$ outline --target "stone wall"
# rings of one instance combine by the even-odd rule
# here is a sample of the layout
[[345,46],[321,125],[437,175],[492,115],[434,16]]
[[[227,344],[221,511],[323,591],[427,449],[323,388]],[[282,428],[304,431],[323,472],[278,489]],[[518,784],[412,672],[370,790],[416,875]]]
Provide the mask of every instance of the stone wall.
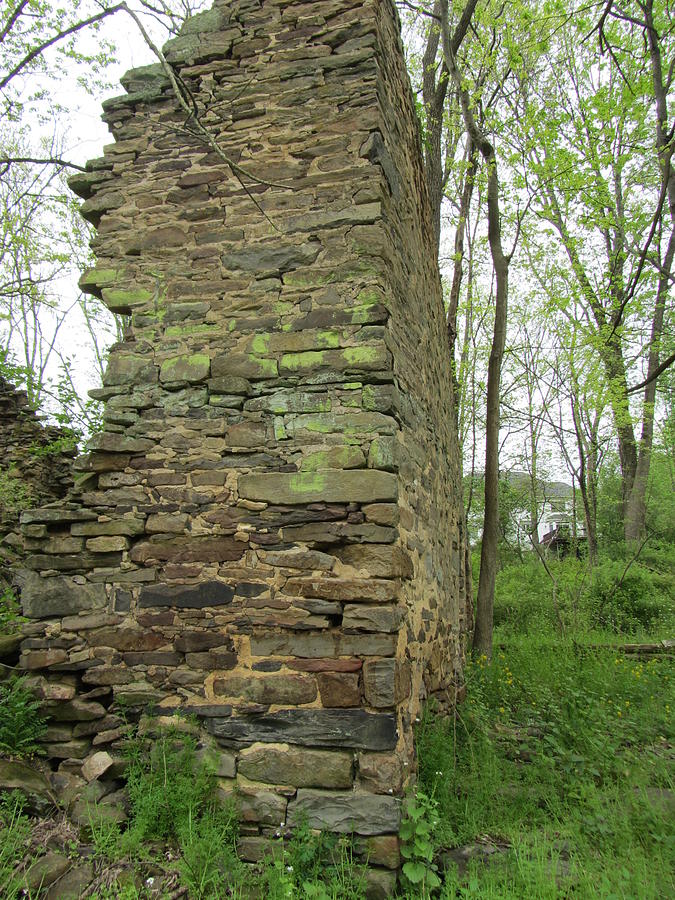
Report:
[[311,825],[363,835],[383,893],[393,884],[402,793],[414,769],[413,726],[427,694],[452,695],[461,678],[461,562],[458,554],[460,485],[440,282],[432,245],[416,122],[392,0],[216,0],[212,10],[194,18],[164,49],[209,135],[195,134],[160,67],[152,66],[125,75],[126,95],[103,105],[115,142],[70,184],[85,200],[81,212],[96,225],[96,267],[83,274],[80,286],[132,318],[125,342],[113,347],[104,383],[105,425],[78,466],[85,476],[72,503],[26,514],[24,530],[43,529],[46,536],[28,560],[22,606],[32,622],[21,654],[63,727],[47,750],[74,779],[93,751],[109,750],[112,769],[120,735],[114,702],[167,715],[177,711],[197,713],[225,791],[237,789],[243,820],[242,855],[255,860],[281,821],[291,825],[306,814]]
[[30,405],[25,391],[16,388],[0,375],[0,594],[11,585],[12,577],[11,571],[25,549],[19,533],[19,517],[22,509],[33,507],[64,497],[72,484],[71,462],[75,455],[75,447],[71,434],[57,426],[45,424]]

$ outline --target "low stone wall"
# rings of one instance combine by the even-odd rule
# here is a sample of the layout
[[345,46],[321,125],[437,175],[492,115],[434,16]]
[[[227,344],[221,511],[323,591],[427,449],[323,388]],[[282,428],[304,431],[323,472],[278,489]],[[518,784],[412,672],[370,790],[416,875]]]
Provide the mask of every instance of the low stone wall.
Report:
[[72,501],[25,514],[24,534],[42,536],[28,560],[22,607],[31,620],[21,656],[58,722],[46,751],[74,779],[93,752],[108,751],[112,769],[121,734],[115,704],[159,714],[195,713],[224,791],[238,790],[243,823],[241,853],[257,859],[280,824],[307,818],[311,826],[361,835],[382,896],[392,888],[397,866],[401,797],[414,769],[414,723],[429,692],[451,699],[461,679],[462,567],[459,552],[459,465],[440,281],[432,247],[415,117],[392,0],[237,0],[195,17],[165,50],[213,144],[186,121],[160,68],[149,67],[124,76],[127,95],[104,104],[115,142],[70,185],[86,199],[81,211],[97,225],[97,266],[84,274],[80,285],[132,319],[126,340],[112,349],[103,388],[94,394],[105,401],[105,426],[77,467],[85,474]]

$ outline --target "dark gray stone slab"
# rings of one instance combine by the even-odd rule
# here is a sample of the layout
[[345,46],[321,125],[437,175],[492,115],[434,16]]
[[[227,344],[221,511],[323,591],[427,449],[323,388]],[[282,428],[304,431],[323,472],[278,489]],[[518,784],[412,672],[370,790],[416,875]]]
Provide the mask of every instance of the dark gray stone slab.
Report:
[[401,801],[393,797],[360,792],[340,792],[306,789],[300,788],[297,793],[297,798],[289,804],[287,822],[291,826],[305,819],[309,827],[334,832],[374,835],[398,832],[401,818]]
[[70,578],[63,576],[44,578],[30,571],[23,580],[21,591],[21,601],[23,613],[26,617],[38,619],[70,615],[85,611],[104,608],[108,602],[104,584],[78,584]]
[[234,595],[234,589],[229,585],[219,582],[205,582],[197,585],[152,585],[142,588],[138,604],[140,608],[163,606],[172,606],[180,608],[199,608],[221,606],[230,604]]
[[285,709],[272,714],[239,716],[227,719],[211,718],[206,727],[221,740],[236,743],[251,743],[257,741],[268,743],[285,743],[315,747],[329,747],[379,750],[393,750],[397,744],[395,716],[384,714],[372,714],[362,710]]

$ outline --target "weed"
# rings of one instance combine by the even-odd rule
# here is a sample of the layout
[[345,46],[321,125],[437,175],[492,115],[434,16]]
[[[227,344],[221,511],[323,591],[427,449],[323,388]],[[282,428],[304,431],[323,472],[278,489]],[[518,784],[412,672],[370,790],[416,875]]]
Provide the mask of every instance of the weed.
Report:
[[403,876],[410,887],[421,891],[420,896],[425,898],[430,896],[431,891],[439,887],[441,882],[437,874],[437,867],[433,860],[435,848],[434,837],[438,823],[438,804],[433,795],[419,788],[407,798],[404,805],[404,818],[400,829],[401,845],[401,854],[405,861],[402,868]]
[[46,730],[46,721],[38,715],[40,703],[25,685],[26,678],[12,677],[0,684],[0,752],[19,758],[30,756],[40,751],[38,742]]
[[23,892],[24,881],[17,868],[24,855],[30,832],[30,823],[28,817],[23,813],[24,798],[15,791],[8,794],[0,795],[0,896],[8,900],[13,900]]

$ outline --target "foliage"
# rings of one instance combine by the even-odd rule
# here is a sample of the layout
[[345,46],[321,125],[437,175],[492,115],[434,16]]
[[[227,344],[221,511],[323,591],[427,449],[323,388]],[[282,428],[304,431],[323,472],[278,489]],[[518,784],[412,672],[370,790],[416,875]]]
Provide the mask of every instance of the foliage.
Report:
[[16,792],[0,794],[0,896],[9,900],[13,900],[23,893],[24,883],[23,879],[17,871],[17,865],[24,856],[25,848],[29,838],[31,827],[30,821],[23,811],[24,799],[22,795]]
[[274,900],[301,897],[311,900],[361,900],[365,897],[365,870],[355,862],[351,838],[323,832],[314,833],[304,819],[294,828],[287,841],[266,863],[261,875],[261,886],[267,896]]
[[0,635],[14,633],[22,620],[20,613],[20,605],[13,590],[10,588],[3,589],[1,581],[0,584]]
[[39,751],[38,742],[46,731],[46,721],[38,715],[40,703],[26,686],[26,678],[11,677],[0,684],[0,752],[19,758],[30,756]]
[[498,572],[495,605],[495,626],[500,627],[504,635],[553,634],[563,631],[575,633],[608,630],[616,633],[643,634],[647,635],[662,631],[667,632],[674,622],[675,604],[674,580],[675,564],[672,545],[656,545],[652,549],[645,548],[636,560],[632,557],[615,559],[604,555],[591,573],[585,559],[572,556],[547,560],[548,573],[533,552],[524,556],[522,563],[511,563]]
[[586,648],[580,643],[543,638],[535,634],[511,638],[489,665],[484,657],[467,665],[468,696],[454,720],[424,719],[418,735],[421,786],[437,799],[439,820],[436,838],[440,848],[484,842],[503,848],[488,863],[475,859],[464,874],[450,867],[440,897],[500,898],[577,896],[658,898],[673,892],[675,849],[670,821],[673,786],[669,749],[673,741],[673,664],[667,657],[643,661],[609,650]]
[[661,575],[637,563],[629,567],[623,561],[608,561],[595,568],[588,593],[590,621],[591,627],[607,629],[614,632],[633,633],[643,631],[650,632],[675,606],[675,591],[672,575]]
[[434,791],[428,793],[418,787],[405,801],[404,816],[400,829],[401,845],[401,854],[404,860],[402,871],[406,884],[425,898],[430,896],[432,891],[441,885],[434,859],[435,841],[434,837],[439,823],[438,812],[438,804],[434,796]]

